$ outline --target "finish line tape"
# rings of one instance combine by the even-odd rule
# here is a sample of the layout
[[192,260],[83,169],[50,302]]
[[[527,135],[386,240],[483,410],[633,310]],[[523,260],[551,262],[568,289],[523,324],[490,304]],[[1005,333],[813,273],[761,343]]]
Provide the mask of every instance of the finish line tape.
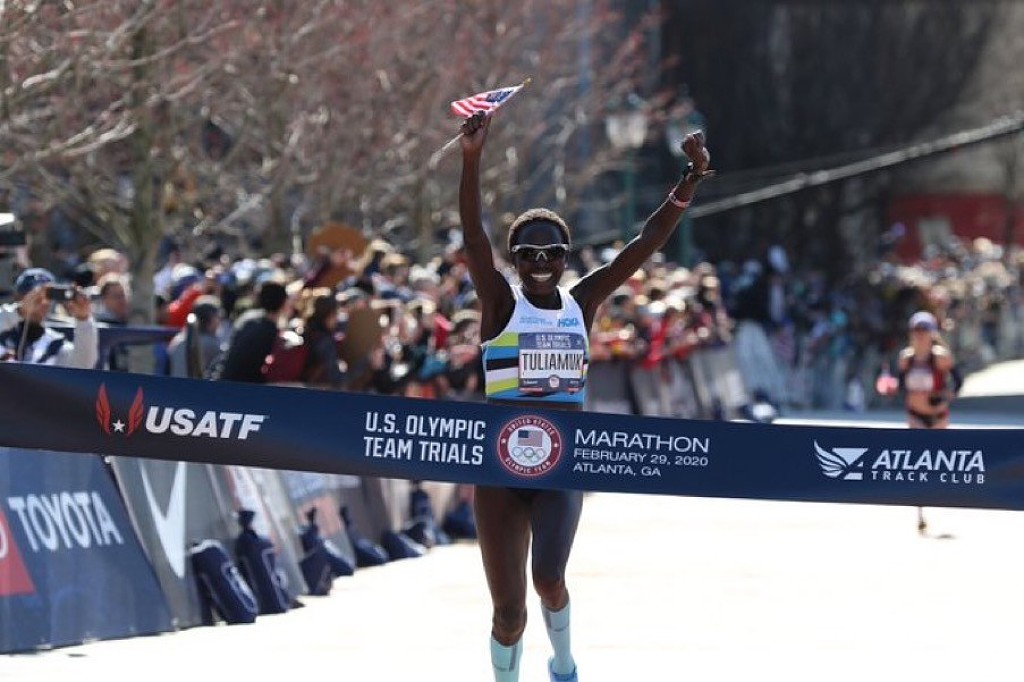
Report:
[[2,363],[0,371],[0,446],[319,472],[514,487],[689,496],[931,506],[1024,509],[1024,456],[1020,429],[921,430],[769,425],[656,418],[596,413],[525,409],[476,403],[454,402]]

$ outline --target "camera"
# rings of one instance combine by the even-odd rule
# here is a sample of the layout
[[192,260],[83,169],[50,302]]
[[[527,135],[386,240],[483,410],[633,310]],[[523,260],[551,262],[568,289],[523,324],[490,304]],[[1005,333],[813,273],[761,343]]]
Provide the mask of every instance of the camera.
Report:
[[76,293],[75,289],[73,287],[65,285],[49,285],[46,289],[46,296],[47,300],[58,302],[66,302],[74,300]]

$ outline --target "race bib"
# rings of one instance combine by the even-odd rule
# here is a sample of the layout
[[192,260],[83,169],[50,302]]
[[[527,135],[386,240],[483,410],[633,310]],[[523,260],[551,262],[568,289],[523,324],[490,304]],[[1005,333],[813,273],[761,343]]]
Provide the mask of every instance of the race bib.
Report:
[[575,393],[583,389],[586,370],[586,341],[582,335],[569,333],[519,333],[519,392],[532,394],[565,392]]

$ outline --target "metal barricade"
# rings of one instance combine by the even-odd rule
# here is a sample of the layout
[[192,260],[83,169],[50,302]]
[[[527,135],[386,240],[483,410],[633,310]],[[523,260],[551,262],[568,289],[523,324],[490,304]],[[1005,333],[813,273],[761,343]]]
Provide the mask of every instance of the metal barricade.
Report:
[[687,419],[696,419],[702,417],[701,406],[698,400],[693,370],[688,360],[683,361],[672,359],[665,362],[666,379],[669,397],[669,416]]
[[702,349],[693,354],[691,362],[695,370],[695,376],[700,376],[700,382],[707,388],[707,398],[710,402],[711,414],[712,418],[732,418],[738,416],[740,409],[749,403],[749,397],[739,370],[734,351],[730,345],[721,347]]
[[589,366],[587,379],[588,383],[586,408],[590,411],[620,414],[631,414],[635,413],[628,376],[632,363],[624,360],[612,360],[593,363]]
[[650,368],[628,361],[595,362],[588,370],[588,411],[697,419],[731,418],[737,416],[742,408],[749,403],[749,395],[731,346],[699,349],[686,360],[668,358]]
[[659,363],[651,367],[645,367],[639,364],[634,365],[629,372],[629,378],[630,386],[635,397],[636,413],[645,416],[669,416],[669,402],[668,387],[663,377],[662,364]]

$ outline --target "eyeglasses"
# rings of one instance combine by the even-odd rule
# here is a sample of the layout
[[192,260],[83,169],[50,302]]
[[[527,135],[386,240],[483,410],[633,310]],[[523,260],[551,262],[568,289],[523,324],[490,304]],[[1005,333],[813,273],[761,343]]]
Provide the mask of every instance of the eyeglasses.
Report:
[[552,244],[540,246],[525,244],[521,244],[511,247],[511,255],[518,255],[527,261],[536,262],[540,262],[542,258],[546,261],[559,260],[565,258],[571,248],[565,244]]

